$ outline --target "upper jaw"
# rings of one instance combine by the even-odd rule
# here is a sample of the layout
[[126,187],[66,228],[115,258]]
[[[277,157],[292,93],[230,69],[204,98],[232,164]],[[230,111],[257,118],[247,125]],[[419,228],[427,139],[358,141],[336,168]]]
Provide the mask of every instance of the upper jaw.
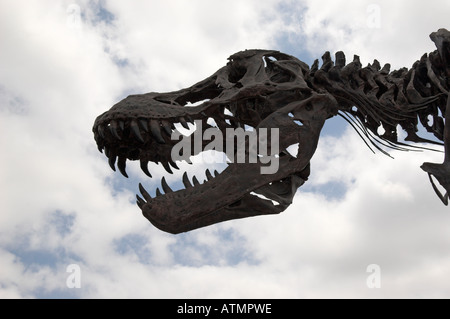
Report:
[[[247,126],[255,128],[261,121],[260,114],[250,107],[261,103],[257,98],[248,98],[231,105],[224,102],[218,104],[211,101],[205,101],[197,106],[185,107],[176,104],[178,100],[175,96],[182,96],[181,91],[171,93],[151,93],[140,95],[133,95],[126,98],[114,106],[107,112],[97,117],[93,127],[94,137],[100,152],[104,152],[112,169],[116,171],[116,165],[126,178],[126,160],[140,160],[142,169],[146,174],[150,175],[147,168],[148,162],[161,163],[170,174],[173,168],[178,168],[171,156],[171,149],[179,140],[173,138],[178,126],[189,130],[196,121],[201,121],[203,130],[210,128],[210,119],[222,132],[228,128],[233,129]],[[239,104],[247,104],[248,109],[240,108],[237,116],[235,107]]]

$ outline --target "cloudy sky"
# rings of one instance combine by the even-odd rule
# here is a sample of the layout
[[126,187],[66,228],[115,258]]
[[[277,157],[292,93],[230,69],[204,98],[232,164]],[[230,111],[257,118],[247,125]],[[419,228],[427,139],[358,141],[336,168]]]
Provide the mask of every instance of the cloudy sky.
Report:
[[[129,94],[181,89],[205,78],[224,65],[228,56],[240,50],[254,48],[276,49],[296,56],[309,64],[328,50],[332,52],[343,50],[349,59],[357,53],[365,65],[375,58],[396,68],[409,67],[425,53],[436,49],[427,35],[441,27],[449,28],[450,3],[446,0],[420,1],[303,0],[293,1],[258,0],[240,1],[108,1],[0,0],[0,146],[0,298],[197,298],[450,297],[450,212],[435,195],[425,174],[419,167],[424,161],[441,162],[442,154],[434,152],[408,153],[391,151],[394,160],[381,154],[372,154],[354,132],[337,119],[327,125],[312,163],[312,173],[309,182],[297,192],[294,203],[280,215],[227,222],[177,236],[164,233],[153,227],[141,214],[134,201],[139,181],[149,188],[157,185],[132,165],[129,169],[129,181],[111,170],[104,155],[98,152],[91,132],[95,117]],[[166,176],[169,184],[176,184],[183,172],[170,176],[157,166],[153,166],[156,177]],[[200,180],[205,167],[194,167]],[[373,275],[379,275],[376,287],[370,284]]]

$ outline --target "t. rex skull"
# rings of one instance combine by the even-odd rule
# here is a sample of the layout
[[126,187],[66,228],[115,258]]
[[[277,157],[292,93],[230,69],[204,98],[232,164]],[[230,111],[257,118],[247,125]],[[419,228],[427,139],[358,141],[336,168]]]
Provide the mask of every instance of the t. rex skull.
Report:
[[[151,177],[147,166],[149,161],[162,164],[169,172],[178,166],[175,160],[188,157],[202,151],[212,141],[203,139],[196,152],[173,158],[173,150],[180,141],[173,139],[174,122],[188,127],[187,122],[196,122],[198,131],[185,138],[194,143],[194,137],[212,128],[210,124],[215,122],[223,137],[221,143],[224,150],[227,145],[227,131],[247,127],[254,127],[253,133],[260,137],[263,132],[269,132],[266,141],[272,159],[277,161],[276,169],[268,173],[262,173],[267,164],[267,157],[261,155],[261,150],[256,146],[257,160],[251,160],[250,132],[244,132],[245,161],[236,161],[237,145],[232,151],[231,162],[223,172],[214,176],[207,170],[208,180],[201,184],[194,177],[193,186],[184,173],[183,178],[185,189],[172,191],[163,178],[161,182],[164,194],[157,190],[157,196],[152,198],[146,190],[139,184],[142,197],[137,196],[137,202],[144,216],[159,229],[172,233],[180,233],[227,220],[282,212],[290,205],[297,189],[306,181],[309,175],[309,162],[316,149],[320,132],[326,119],[337,114],[338,106],[333,96],[313,89],[307,78],[309,67],[297,58],[276,51],[258,50],[247,50],[232,55],[226,65],[208,78],[188,88],[168,93],[151,93],[128,96],[96,119],[93,130],[99,150],[105,153],[113,170],[116,164],[122,174],[126,176],[126,160],[140,160],[142,170]],[[287,152],[287,148],[298,143],[298,154],[294,156]]]

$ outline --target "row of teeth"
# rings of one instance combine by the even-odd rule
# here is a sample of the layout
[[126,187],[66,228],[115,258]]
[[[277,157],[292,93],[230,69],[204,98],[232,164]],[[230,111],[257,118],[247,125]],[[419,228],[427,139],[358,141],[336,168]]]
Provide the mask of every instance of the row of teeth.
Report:
[[[136,195],[137,203],[141,209],[143,205],[147,202],[151,201],[153,199],[151,196],[142,185],[143,184],[139,183],[139,189],[144,199],[143,199],[138,195]],[[193,176],[191,183],[188,177],[186,172],[182,176],[182,181],[186,189],[192,188],[201,184],[196,177],[197,176]],[[156,197],[161,196],[165,194],[173,193],[174,192],[170,187],[166,181],[164,176],[161,180],[161,186],[163,194],[159,188],[156,188]],[[214,177],[211,173],[207,168],[205,172],[206,176],[206,180],[204,182],[210,181],[219,175],[217,170],[214,171]]]
[[[168,136],[172,136],[172,131],[176,129],[174,123],[168,120],[146,119],[132,119],[129,124],[130,130],[134,137],[141,143],[146,143],[142,132],[151,133],[157,142],[164,145],[166,142],[162,134],[162,129]],[[106,126],[109,130],[112,136],[119,140],[122,140],[122,136],[125,129],[125,120],[111,120]],[[178,121],[184,129],[189,129],[188,122],[194,125],[194,121],[189,116],[185,117],[179,117]],[[106,134],[105,129],[105,125],[99,125],[97,129],[100,137],[104,139]]]
[[[115,165],[117,160],[117,166],[122,175],[128,178],[128,174],[126,172],[126,157],[118,157],[113,154],[107,154],[108,158],[108,162],[112,170],[116,171]],[[279,153],[281,154],[289,155],[295,158],[298,156],[299,143],[291,145],[284,150]],[[180,169],[176,163],[170,159],[167,162],[163,161],[160,162],[164,168],[168,173],[173,174],[173,169],[179,170]],[[149,161],[144,160],[140,160],[140,168],[148,177],[153,178],[148,168]],[[188,160],[186,162],[192,165],[192,161]]]
[[[119,170],[122,175],[128,178],[128,174],[126,172],[126,158],[124,157],[118,157],[115,155],[110,155],[112,156],[108,156],[108,162],[110,166],[113,171],[116,171],[115,165],[117,159],[117,166]],[[163,162],[165,161],[160,162],[164,168],[168,173],[173,174],[173,168],[178,170],[179,168],[176,163],[175,163],[170,158],[168,162]],[[140,161],[140,167],[143,172],[149,177],[152,178],[152,176],[148,168],[149,161],[141,160]],[[187,162],[188,164],[192,164],[192,162],[188,161]]]
[[[158,188],[156,188],[156,193],[155,197],[151,196],[141,183],[139,183],[139,190],[143,198],[136,194],[137,205],[142,209],[145,204],[149,202],[154,198],[175,192],[170,188],[164,177],[161,180],[161,185],[162,191]],[[182,181],[186,189],[192,188],[200,184],[197,178],[193,175],[192,184],[189,180],[186,171],[183,175]],[[260,194],[254,192],[249,193],[262,199],[271,201],[274,206],[280,205],[281,204],[277,201]],[[207,178],[204,182],[210,181],[215,177],[219,175],[219,174],[215,169],[213,177],[208,168],[205,173]]]
[[[99,136],[104,140],[106,135],[105,126],[109,129],[111,135],[121,141],[124,134],[125,127],[130,127],[130,131],[139,142],[145,143],[143,132],[152,134],[156,141],[161,144],[167,143],[163,137],[162,130],[170,137],[174,130],[183,128],[189,132],[192,131],[192,127],[189,127],[188,123],[195,124],[190,116],[176,118],[178,121],[150,119],[134,119],[127,123],[123,120],[111,120],[107,125],[99,125],[97,129]],[[106,146],[99,144],[99,151],[102,152],[105,148],[105,154],[108,158],[109,165],[114,172],[116,169],[116,161],[120,172],[126,177],[128,177],[126,170],[126,157],[119,157],[115,154],[110,154],[109,150]],[[246,130],[253,130],[253,127],[241,124],[234,117],[233,113],[224,107],[224,118],[217,119],[220,123],[228,125],[234,125],[238,127],[245,127]],[[172,169],[179,169],[175,162],[170,159],[167,162],[163,161],[161,163],[166,171],[172,174]],[[147,176],[152,177],[148,169],[148,161],[141,160],[140,165],[141,169]],[[218,127],[215,119],[208,116],[207,124],[213,127]],[[206,117],[206,114],[202,112],[202,115]],[[189,165],[193,163],[188,161]]]
[[[191,117],[187,115],[188,116],[175,118],[174,121],[168,120],[148,119],[132,119],[129,124],[130,130],[134,137],[141,143],[146,143],[143,132],[150,133],[158,143],[165,144],[166,142],[163,136],[162,131],[163,131],[170,137],[178,122],[185,130],[190,130],[188,123],[194,125],[194,121]],[[112,136],[119,140],[122,140],[126,125],[124,120],[111,120],[107,125],[99,125],[97,129],[99,136],[104,139],[106,135],[105,126],[108,128]],[[224,118],[220,118],[217,120],[228,125],[235,125],[240,128],[244,126],[235,119],[233,113],[226,108],[224,108]],[[216,120],[209,116],[208,123],[213,123],[217,127]],[[202,115],[206,117],[206,113],[202,112]]]
[[[161,128],[169,137],[172,133],[172,130],[175,130],[177,122],[172,122],[168,120],[160,120],[152,119],[148,120],[144,119],[132,119],[129,125],[132,133],[140,142],[145,143],[141,130],[147,133],[151,132],[158,143],[166,143],[161,132]],[[116,154],[109,154],[109,150],[105,147],[98,147],[101,153],[103,148],[104,148],[110,166],[113,171],[117,170],[115,166],[117,161],[117,166],[122,175],[128,178],[128,174],[126,172],[126,157],[117,156]],[[122,120],[111,120],[107,125],[112,135],[116,138],[120,140],[125,128],[125,122]],[[231,120],[236,127],[245,127],[245,130],[254,130],[254,128],[247,125],[243,125],[237,121],[230,109],[224,108],[224,118],[220,119],[221,123],[225,123],[231,125]],[[161,164],[168,173],[172,174],[174,169],[179,169],[176,163],[170,159],[167,161],[161,161]],[[178,118],[180,125],[187,130],[190,130],[188,123],[194,124],[194,121],[188,115],[186,118],[182,117]],[[148,165],[149,161],[141,160],[140,165],[142,171],[151,178],[152,176],[148,169]],[[103,138],[105,138],[104,126],[98,125],[98,134]],[[217,127],[218,126],[215,120],[210,116],[207,121],[209,125]],[[191,162],[187,161],[189,164],[193,164]],[[295,155],[289,152],[291,155]]]

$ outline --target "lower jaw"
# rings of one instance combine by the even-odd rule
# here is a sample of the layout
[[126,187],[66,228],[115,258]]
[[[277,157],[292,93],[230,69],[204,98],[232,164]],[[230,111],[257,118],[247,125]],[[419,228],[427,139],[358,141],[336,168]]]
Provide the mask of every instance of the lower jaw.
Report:
[[[246,189],[243,182],[239,183],[240,175],[236,174],[232,175],[237,181],[224,185],[241,186],[241,192],[237,192],[234,188],[232,193],[227,193],[223,188],[216,192],[211,192],[211,188],[206,185],[200,185],[196,187],[203,188],[204,192],[199,188],[189,196],[174,193],[170,194],[165,198],[156,199],[142,207],[143,215],[155,226],[161,230],[175,234],[192,230],[225,221],[263,215],[278,214],[285,210],[291,203],[297,189],[306,181],[309,174],[309,168],[304,170],[303,175],[296,175],[285,178],[283,188],[276,188],[280,194],[270,194],[270,187],[269,182],[263,185],[255,186],[250,189]],[[268,199],[262,199],[252,194],[253,190],[257,193],[259,188],[264,188],[264,192]],[[273,205],[271,198],[278,201],[278,205]],[[223,180],[216,181],[218,186],[223,185]],[[230,182],[230,178],[222,177]],[[273,183],[281,183],[279,179]]]
[[185,218],[175,217],[176,213],[172,212],[172,213],[150,210],[147,212],[144,207],[143,214],[154,226],[163,231],[174,234],[177,234],[190,231],[226,221],[251,217],[262,215],[270,215],[280,213],[286,209],[286,207],[279,206],[279,207],[274,206],[268,201],[261,200],[250,205],[246,201],[247,197],[254,195],[246,194],[243,198],[231,205],[226,206],[210,212],[204,212],[199,216],[195,218],[190,218],[185,215]]

